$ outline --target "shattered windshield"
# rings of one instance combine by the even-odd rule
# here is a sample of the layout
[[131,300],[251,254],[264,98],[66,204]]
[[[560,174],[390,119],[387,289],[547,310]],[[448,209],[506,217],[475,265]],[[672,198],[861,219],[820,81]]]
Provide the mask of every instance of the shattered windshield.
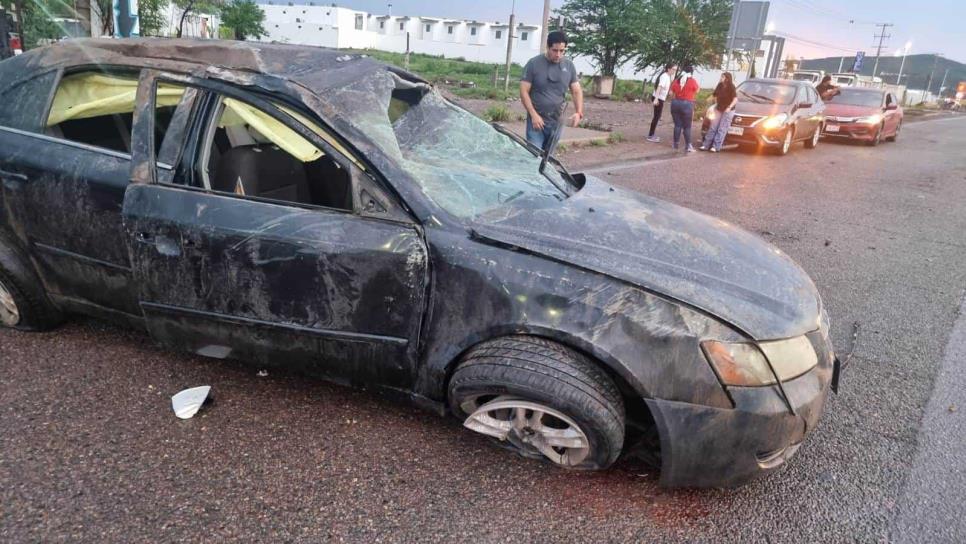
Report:
[[407,81],[386,70],[330,92],[326,97],[339,105],[340,112],[352,124],[371,138],[375,144],[417,182],[425,194],[441,207],[456,216],[469,218],[505,206],[533,205],[540,206],[559,202],[567,197],[568,182],[549,164],[542,175],[539,171],[540,157],[474,115],[448,102],[428,85]]

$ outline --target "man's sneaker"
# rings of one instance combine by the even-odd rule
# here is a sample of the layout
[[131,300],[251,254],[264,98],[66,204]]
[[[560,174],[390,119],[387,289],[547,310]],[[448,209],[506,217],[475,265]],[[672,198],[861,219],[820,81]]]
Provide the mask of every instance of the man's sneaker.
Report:
[[646,138],[646,141],[655,143],[659,143],[661,141],[659,137],[655,136],[650,136]]
[[705,145],[701,145],[698,149],[702,151],[705,151],[709,149],[705,146]]
[[686,151],[687,153],[691,153],[695,152],[695,148],[693,146],[689,144],[687,147]]
[[720,151],[716,148],[713,148],[713,147],[709,150],[713,153],[717,153]]

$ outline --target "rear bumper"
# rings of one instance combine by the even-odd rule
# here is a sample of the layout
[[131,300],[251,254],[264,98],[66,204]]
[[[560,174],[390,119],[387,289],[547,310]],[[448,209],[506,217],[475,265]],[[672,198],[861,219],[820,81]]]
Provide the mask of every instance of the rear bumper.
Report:
[[819,356],[819,364],[809,372],[782,384],[795,413],[791,412],[777,386],[763,387],[728,387],[735,406],[732,410],[672,401],[648,399],[647,403],[656,422],[661,439],[662,466],[660,484],[666,486],[709,487],[728,487],[740,485],[779,468],[796,453],[806,437],[818,424],[833,380],[841,370],[828,341],[817,332],[808,335]]

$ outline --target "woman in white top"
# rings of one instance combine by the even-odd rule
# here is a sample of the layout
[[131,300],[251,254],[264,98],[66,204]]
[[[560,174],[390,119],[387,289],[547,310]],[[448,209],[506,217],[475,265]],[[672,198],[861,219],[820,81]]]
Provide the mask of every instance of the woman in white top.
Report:
[[671,86],[672,80],[675,76],[678,68],[676,64],[670,64],[666,68],[659,76],[653,96],[653,115],[647,140],[653,142],[660,142],[660,138],[655,136],[655,131],[662,114],[664,105]]

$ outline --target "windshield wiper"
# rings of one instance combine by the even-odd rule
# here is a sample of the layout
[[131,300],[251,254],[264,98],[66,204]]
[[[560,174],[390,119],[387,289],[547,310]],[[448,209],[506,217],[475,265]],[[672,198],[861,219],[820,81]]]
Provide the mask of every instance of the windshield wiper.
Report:
[[[555,166],[556,170],[566,178],[574,189],[577,190],[577,182],[569,172],[563,166],[557,159],[544,152],[517,134],[503,126],[495,122],[490,124],[499,132],[509,137],[536,155],[542,157],[540,166],[538,170],[540,174],[544,175],[552,185],[569,198],[572,192],[557,184],[552,177],[545,174],[544,171],[546,162],[550,162]],[[562,132],[562,125],[558,123],[556,136],[559,141],[559,132]]]
[[773,99],[767,96],[758,94],[754,94],[750,96],[752,96],[759,99],[767,101],[767,103],[776,104],[777,102]]

